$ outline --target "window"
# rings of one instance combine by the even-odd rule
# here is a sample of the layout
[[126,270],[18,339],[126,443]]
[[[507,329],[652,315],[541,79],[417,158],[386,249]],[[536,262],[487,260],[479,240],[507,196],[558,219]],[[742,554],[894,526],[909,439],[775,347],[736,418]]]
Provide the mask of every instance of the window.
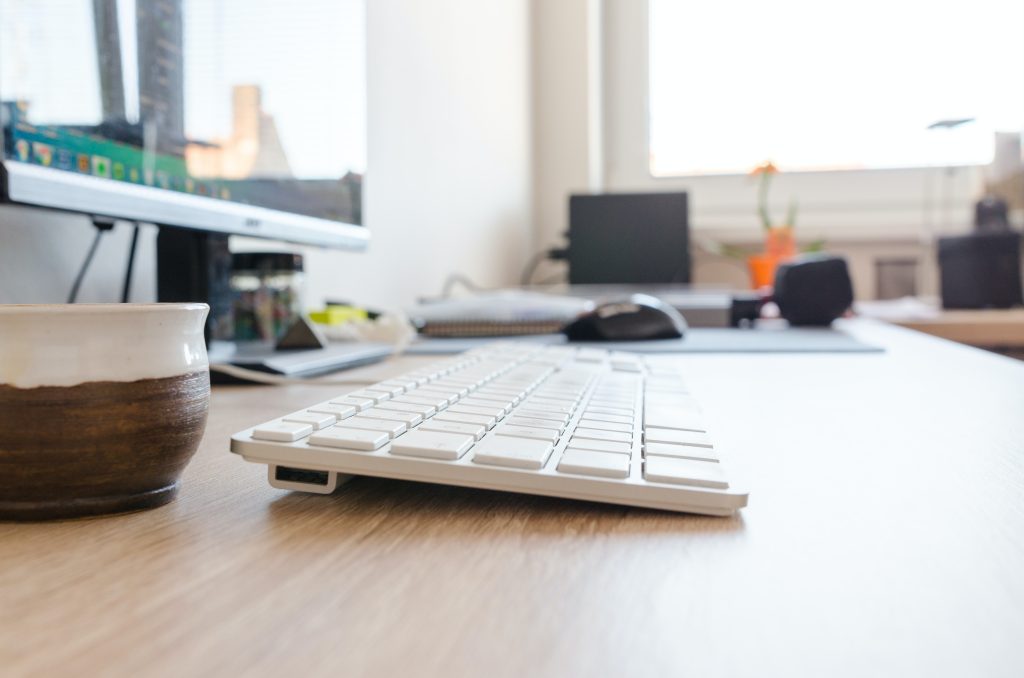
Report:
[[[868,0],[839,4],[809,0],[697,2],[693,0],[649,0],[649,170],[655,177],[744,173],[769,158],[784,170],[873,169],[986,164],[992,162],[995,132],[1019,132],[1024,125],[1024,2],[1020,0],[973,0],[969,3],[934,0]],[[927,129],[940,120],[947,125]]]

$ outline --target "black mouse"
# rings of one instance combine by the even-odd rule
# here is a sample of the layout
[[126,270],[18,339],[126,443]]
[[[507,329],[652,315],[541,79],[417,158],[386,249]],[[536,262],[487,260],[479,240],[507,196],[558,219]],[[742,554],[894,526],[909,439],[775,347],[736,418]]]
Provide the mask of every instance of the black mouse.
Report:
[[624,300],[612,301],[600,304],[594,310],[579,317],[563,329],[570,341],[629,341],[682,338],[687,328],[685,320],[675,308],[652,296],[643,294],[634,294]]

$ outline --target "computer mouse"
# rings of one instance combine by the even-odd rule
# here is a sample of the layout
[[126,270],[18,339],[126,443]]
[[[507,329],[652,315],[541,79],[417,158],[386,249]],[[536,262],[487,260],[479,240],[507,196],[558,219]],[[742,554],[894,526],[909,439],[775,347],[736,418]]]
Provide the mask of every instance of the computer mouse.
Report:
[[687,328],[685,320],[675,308],[652,296],[643,294],[634,294],[626,299],[601,303],[592,311],[583,315],[562,329],[570,341],[635,341],[678,338],[683,337]]

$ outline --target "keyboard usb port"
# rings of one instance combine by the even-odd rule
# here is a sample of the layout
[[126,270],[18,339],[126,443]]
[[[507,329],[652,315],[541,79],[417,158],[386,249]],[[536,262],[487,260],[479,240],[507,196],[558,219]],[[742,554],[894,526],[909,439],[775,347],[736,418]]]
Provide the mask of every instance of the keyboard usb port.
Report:
[[329,481],[330,472],[303,469],[281,466],[275,466],[274,478],[278,481],[323,486],[326,487]]

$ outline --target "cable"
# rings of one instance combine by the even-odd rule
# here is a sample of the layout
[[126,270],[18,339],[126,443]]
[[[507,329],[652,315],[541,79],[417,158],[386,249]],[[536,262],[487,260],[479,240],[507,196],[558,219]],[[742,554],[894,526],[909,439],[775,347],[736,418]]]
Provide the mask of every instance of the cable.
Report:
[[521,276],[520,283],[523,286],[531,285],[530,281],[535,273],[537,268],[544,260],[549,259],[554,261],[567,259],[569,250],[566,248],[549,248],[534,254],[525,266]]
[[134,261],[140,229],[139,224],[135,222],[133,231],[128,256],[126,271],[122,291],[121,303],[127,303],[129,300]]
[[530,281],[539,265],[548,258],[548,250],[542,250],[542,251],[535,253],[528,262],[522,273],[520,282],[522,286],[527,286],[531,284]]
[[93,225],[96,229],[96,233],[86,256],[77,274],[70,291],[67,303],[75,303],[82,283],[86,273],[89,268],[97,250],[101,238],[104,233],[112,229],[114,224],[113,220],[107,220],[97,217],[93,217]]
[[477,292],[482,291],[482,288],[464,275],[459,273],[452,273],[446,280],[443,286],[441,297],[445,299],[450,297],[452,291],[456,284],[461,284],[472,292]]

